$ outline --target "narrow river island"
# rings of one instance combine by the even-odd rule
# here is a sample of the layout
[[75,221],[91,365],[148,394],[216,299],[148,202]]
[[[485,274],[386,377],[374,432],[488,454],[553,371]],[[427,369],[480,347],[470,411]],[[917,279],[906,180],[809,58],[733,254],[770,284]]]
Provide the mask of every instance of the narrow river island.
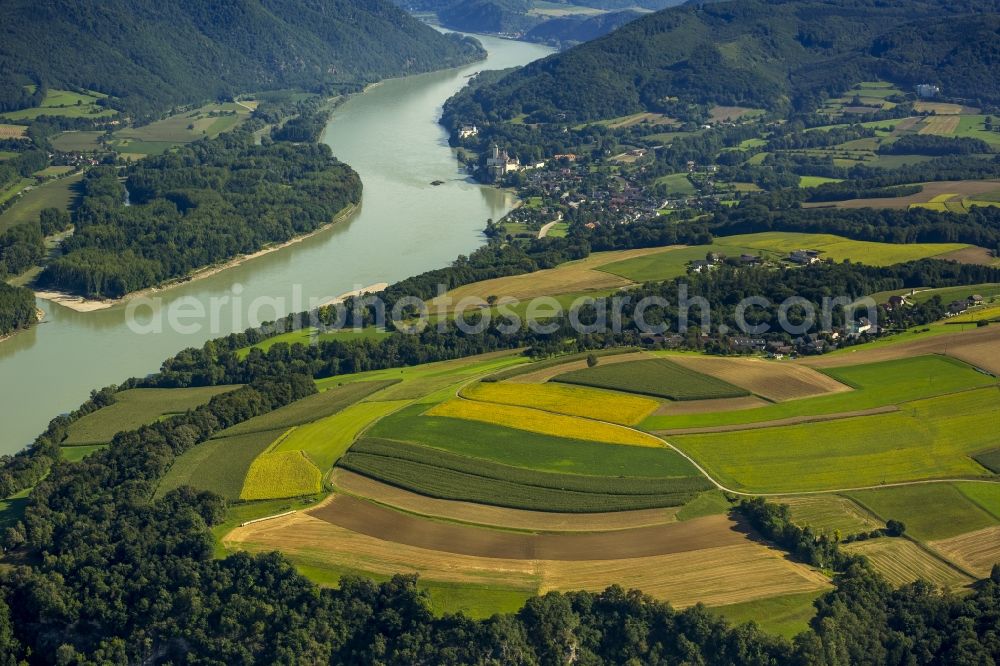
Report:
[[[46,314],[44,323],[0,343],[0,454],[13,453],[30,443],[54,415],[74,409],[96,388],[155,371],[163,359],[186,347],[200,347],[206,340],[249,327],[256,320],[268,320],[308,308],[311,299],[320,302],[368,285],[393,281],[450,263],[457,255],[470,253],[484,241],[482,231],[488,218],[501,218],[515,202],[509,193],[470,182],[454,158],[444,130],[437,123],[443,102],[467,83],[469,76],[479,71],[523,65],[552,53],[552,49],[535,44],[477,36],[489,52],[487,60],[456,69],[385,81],[356,96],[337,108],[323,138],[338,158],[356,168],[364,184],[364,201],[350,218],[310,238],[216,274],[151,295],[155,307],[138,307],[132,327],[126,320],[127,304],[84,314],[41,299],[36,302]],[[165,312],[189,313],[178,320],[180,327],[169,326]],[[191,316],[200,309],[208,316]]]

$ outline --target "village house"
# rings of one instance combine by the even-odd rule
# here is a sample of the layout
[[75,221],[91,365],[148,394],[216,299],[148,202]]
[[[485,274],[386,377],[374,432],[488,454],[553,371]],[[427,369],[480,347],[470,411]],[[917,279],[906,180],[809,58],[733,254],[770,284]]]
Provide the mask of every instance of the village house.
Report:
[[818,251],[812,250],[800,250],[792,251],[788,258],[790,262],[802,265],[810,265],[818,262],[819,260]]
[[479,132],[478,127],[474,125],[465,125],[460,128],[458,135],[460,139],[464,139],[477,136]]

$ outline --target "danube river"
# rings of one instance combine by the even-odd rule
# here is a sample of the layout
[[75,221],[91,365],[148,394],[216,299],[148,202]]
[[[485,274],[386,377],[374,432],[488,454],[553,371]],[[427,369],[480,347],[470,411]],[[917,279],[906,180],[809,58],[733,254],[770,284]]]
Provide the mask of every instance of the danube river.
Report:
[[[552,52],[544,46],[480,36],[489,53],[488,60],[462,68],[386,81],[348,100],[336,110],[323,138],[336,156],[359,171],[364,185],[364,202],[350,218],[310,238],[216,274],[154,295],[154,302],[135,309],[132,326],[128,324],[126,305],[84,314],[40,299],[37,305],[46,312],[45,322],[0,344],[0,454],[14,452],[30,442],[55,415],[75,408],[96,388],[156,371],[161,361],[184,347],[199,347],[207,340],[307,307],[311,299],[325,300],[366,285],[397,280],[443,265],[481,245],[486,219],[502,217],[515,202],[508,193],[470,183],[460,170],[438,121],[443,102],[467,83],[469,76],[484,69],[500,69],[525,64]],[[440,180],[445,184],[435,187],[429,183]]]

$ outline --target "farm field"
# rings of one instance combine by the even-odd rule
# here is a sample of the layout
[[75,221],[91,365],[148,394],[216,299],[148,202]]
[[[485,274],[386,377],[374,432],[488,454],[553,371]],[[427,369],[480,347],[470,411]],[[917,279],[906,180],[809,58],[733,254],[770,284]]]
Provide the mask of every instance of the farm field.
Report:
[[251,112],[247,107],[234,103],[210,104],[194,110],[177,114],[141,127],[122,129],[115,133],[114,147],[121,152],[154,154],[163,151],[164,147],[191,142],[203,138],[213,138],[224,132],[232,129],[248,118]]
[[64,90],[50,89],[42,102],[41,106],[7,112],[0,114],[2,118],[15,121],[22,120],[33,120],[43,115],[76,118],[82,117],[95,118],[105,118],[117,115],[118,111],[100,106],[96,102],[108,96],[98,93],[91,92],[85,93],[78,93]]
[[161,497],[172,489],[187,485],[202,490],[212,491],[229,500],[240,499],[247,473],[255,459],[287,431],[281,429],[266,431],[256,431],[233,436],[215,438],[193,447],[174,460],[173,464],[158,486],[156,496]]
[[792,519],[796,524],[832,534],[837,530],[844,536],[875,530],[884,527],[884,522],[876,518],[868,511],[847,497],[836,495],[809,495],[811,496],[785,497],[775,500],[790,507]]
[[[502,381],[521,384],[536,384],[545,383],[559,374],[573,370],[587,369],[587,354],[572,354],[566,356],[554,357],[516,366],[491,375],[489,379],[493,381]],[[605,350],[594,352],[600,363],[604,365],[635,360],[649,359],[653,357],[643,351],[637,351],[627,348],[617,350]]]
[[27,502],[27,498],[30,492],[30,489],[18,493],[5,499],[0,499],[0,529],[4,530],[15,525],[23,517]]
[[240,495],[241,500],[257,500],[276,499],[309,495],[319,492],[322,486],[322,473],[302,451],[278,451],[262,453],[250,464]]
[[284,430],[327,417],[363,399],[396,383],[394,380],[383,380],[351,383],[346,383],[342,386],[332,387],[260,416],[245,421],[225,431],[225,436],[235,436],[259,431]]
[[715,535],[718,544],[701,550],[676,552],[661,555],[615,560],[551,560],[484,557],[455,554],[386,541],[347,529],[307,514],[299,514],[234,530],[225,537],[226,546],[260,553],[279,548],[298,563],[306,561],[325,569],[341,567],[351,569],[363,564],[364,570],[384,574],[399,572],[419,573],[425,582],[462,584],[542,593],[554,589],[579,589],[600,590],[614,582],[639,589],[682,608],[700,601],[714,606],[791,593],[826,589],[828,584],[823,576],[803,566],[792,563],[777,552],[745,538],[735,542],[727,521],[697,524],[700,540]]
[[61,447],[61,453],[62,459],[71,462],[76,462],[99,450],[106,448],[106,445],[82,445],[78,446],[69,446]]
[[1000,375],[1000,358],[995,353],[996,345],[1000,338],[1000,327],[992,326],[983,327],[956,325],[943,324],[930,327],[927,333],[895,336],[883,342],[877,342],[860,349],[847,349],[822,356],[800,360],[802,364],[834,373],[843,372],[832,368],[850,363],[872,363],[893,360],[904,361],[922,354],[937,354],[958,359],[975,367],[984,369],[995,375]]
[[659,407],[659,403],[652,399],[584,387],[553,384],[521,384],[498,382],[481,382],[462,389],[462,396],[476,401],[535,408],[540,410],[616,423],[624,425],[633,425],[641,421]]
[[864,555],[875,570],[883,575],[893,585],[899,586],[911,583],[920,578],[947,589],[956,591],[972,582],[971,578],[928,553],[911,541],[901,538],[881,538],[844,545],[843,547],[847,552]]
[[776,402],[849,391],[851,387],[837,381],[829,376],[806,367],[795,364],[747,358],[731,358],[678,354],[669,356],[670,361],[698,372],[718,378],[745,389],[770,401]]
[[302,451],[323,471],[330,469],[347,450],[361,431],[374,421],[407,404],[407,401],[380,401],[376,402],[361,402],[350,406],[335,414],[314,422],[295,427],[274,449],[275,452]]
[[598,365],[594,367],[558,375],[553,381],[636,393],[677,400],[700,400],[718,398],[730,398],[749,395],[749,391],[712,376],[706,375],[662,358],[635,361],[604,366]]
[[[907,533],[922,541],[942,540],[996,525],[1000,521],[971,500],[954,484],[936,483],[853,492],[850,496],[885,520],[892,519],[900,520],[906,525]],[[984,493],[989,493],[1000,502],[1000,484],[985,484],[963,484],[967,486],[982,485]]]
[[1000,523],[1000,484],[966,483],[957,483],[953,485],[967,498],[989,514]]
[[116,433],[131,430],[156,421],[163,417],[183,412],[208,402],[213,396],[236,390],[239,386],[216,386],[210,387],[167,389],[132,389],[116,394],[116,402],[81,418],[69,427],[66,439],[61,443],[65,446],[109,443]]
[[950,560],[979,577],[985,578],[989,576],[993,566],[1000,563],[1000,526],[993,526],[940,541],[930,542],[930,546]]
[[630,285],[632,281],[598,270],[602,266],[626,259],[671,251],[673,246],[593,253],[588,258],[563,264],[557,267],[528,274],[487,280],[459,287],[450,291],[442,297],[435,298],[428,304],[433,313],[439,308],[450,311],[463,299],[468,298],[483,302],[488,296],[507,297],[522,300],[538,296],[554,295],[620,288]]
[[389,334],[374,327],[363,328],[359,331],[347,330],[320,334],[315,327],[306,327],[269,338],[255,345],[242,348],[236,351],[237,358],[243,359],[249,354],[250,350],[256,348],[266,353],[273,346],[280,343],[291,345],[297,344],[310,345],[332,340],[357,339],[367,339],[378,340],[388,336]]
[[[715,428],[739,424],[759,423],[790,418],[809,418],[823,415],[840,414],[891,406],[927,397],[995,385],[996,380],[959,361],[940,355],[913,356],[924,351],[922,346],[915,350],[901,346],[859,351],[855,354],[822,356],[795,362],[810,367],[821,367],[830,378],[855,389],[850,391],[788,401],[755,409],[743,409],[729,412],[703,413],[680,415],[655,415],[646,419],[641,425],[644,430],[657,431],[690,428]],[[918,341],[933,341],[940,338],[926,338]]]
[[969,454],[989,446],[993,440],[990,429],[1000,416],[1000,401],[995,386],[979,390],[904,403],[895,413],[838,420],[833,428],[828,423],[798,425],[711,434],[673,436],[670,441],[701,464],[718,480],[732,488],[754,492],[791,492],[841,489],[872,485],[947,477],[980,478],[988,472],[970,458]]
[[823,591],[815,591],[790,595],[785,595],[736,604],[716,607],[710,610],[723,616],[733,624],[741,624],[753,621],[765,631],[790,639],[808,628],[808,623],[815,615],[814,601],[821,595]]
[[561,415],[528,408],[506,405],[495,405],[459,399],[437,404],[426,413],[430,416],[435,416],[476,421],[545,435],[568,437],[611,444],[657,448],[663,447],[662,441],[652,436],[623,427],[576,417]]
[[663,524],[677,521],[677,507],[621,512],[572,513],[530,511],[475,503],[437,499],[402,489],[341,468],[336,468],[331,475],[331,482],[337,490],[407,513],[481,526],[530,531],[606,531]]
[[101,145],[99,140],[105,133],[98,131],[67,131],[53,137],[50,141],[55,149],[66,152],[85,152],[97,150]]
[[0,123],[0,139],[14,139],[26,136],[27,127],[23,125],[13,125]]
[[417,405],[405,408],[374,424],[368,432],[369,436],[418,443],[455,453],[533,470],[579,474],[646,477],[687,476],[695,473],[694,468],[680,455],[662,446],[656,447],[619,446],[561,436],[550,436],[481,422],[421,415],[426,407]]
[[923,192],[904,197],[873,198],[867,199],[851,199],[835,202],[807,203],[801,204],[805,208],[831,207],[844,208],[881,208],[906,209],[919,204],[929,204],[939,198],[943,201],[966,198],[997,191],[1000,186],[1000,181],[994,180],[988,180],[978,181],[971,180],[967,181],[947,181],[923,183]]
[[699,475],[659,478],[582,475],[537,471],[446,452],[439,449],[389,440],[364,438],[355,443],[339,463],[340,467],[390,485],[434,498],[538,511],[552,511],[565,513],[615,511],[680,506],[713,485]]
[[0,233],[15,226],[37,220],[42,209],[52,207],[68,210],[72,207],[77,196],[76,187],[82,179],[83,173],[49,181],[41,185],[34,187],[9,208],[0,214]]

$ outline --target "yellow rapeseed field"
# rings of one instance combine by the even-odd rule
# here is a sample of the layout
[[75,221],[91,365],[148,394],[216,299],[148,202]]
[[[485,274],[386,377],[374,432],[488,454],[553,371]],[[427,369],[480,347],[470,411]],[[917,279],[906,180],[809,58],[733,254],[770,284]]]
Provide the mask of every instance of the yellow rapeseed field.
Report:
[[628,425],[636,425],[659,407],[659,402],[648,398],[583,387],[555,384],[532,384],[495,382],[476,384],[463,390],[464,396],[478,401],[525,407]]
[[306,456],[302,451],[264,452],[255,459],[248,470],[240,496],[244,500],[277,499],[311,494],[321,491],[322,473]]
[[620,426],[518,406],[502,405],[459,399],[439,404],[426,413],[430,416],[449,417],[477,421],[554,436],[625,445],[648,447],[660,447],[664,444],[655,437]]

